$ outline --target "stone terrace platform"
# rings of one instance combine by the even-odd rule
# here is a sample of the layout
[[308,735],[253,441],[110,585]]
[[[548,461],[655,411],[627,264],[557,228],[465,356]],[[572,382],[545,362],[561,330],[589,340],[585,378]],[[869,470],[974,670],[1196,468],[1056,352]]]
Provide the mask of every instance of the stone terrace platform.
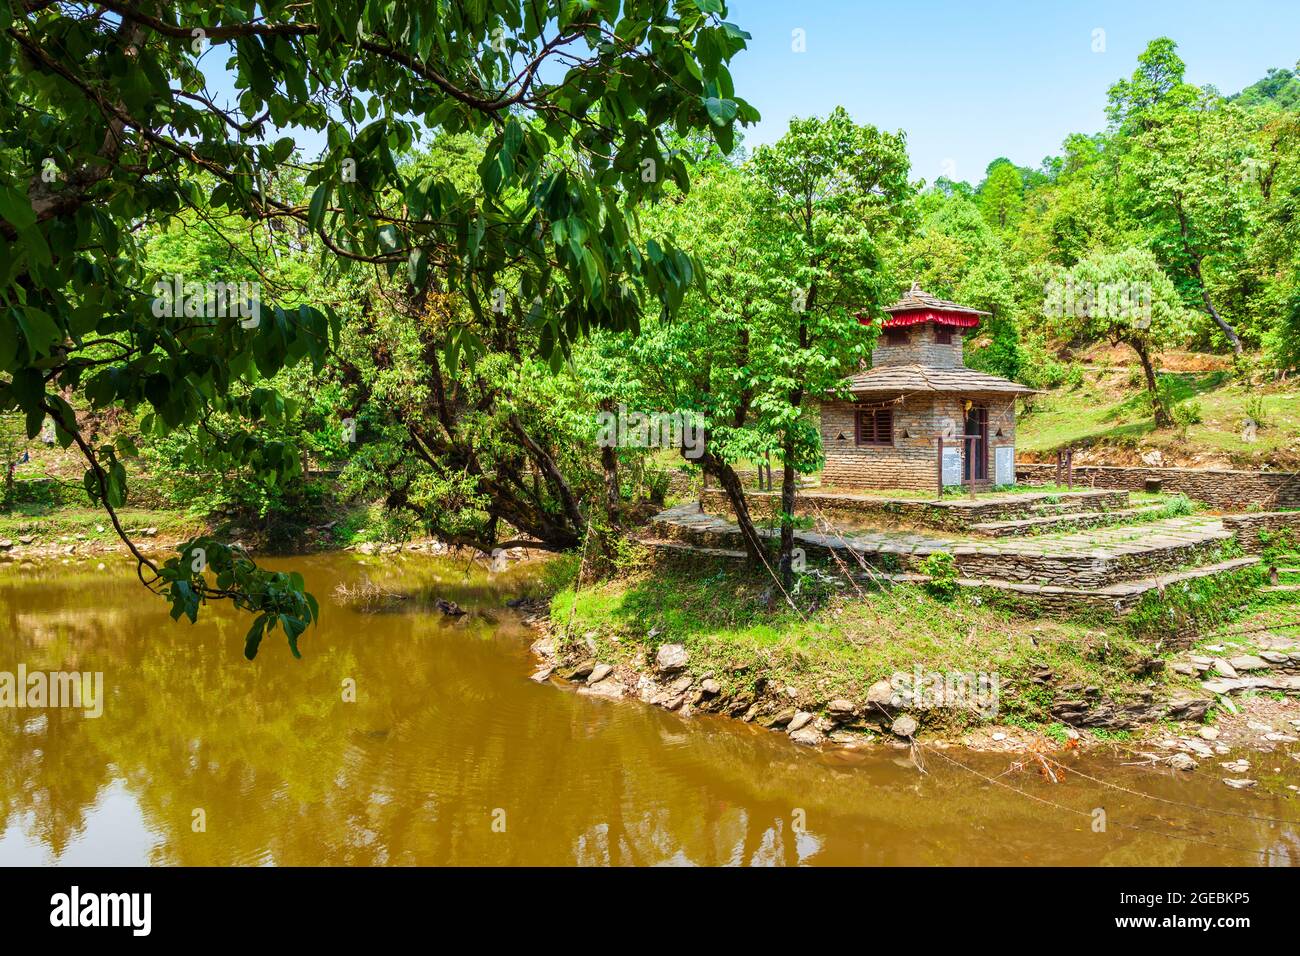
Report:
[[[986,539],[898,530],[854,531],[796,531],[796,540],[811,558],[835,555],[851,570],[866,565],[865,577],[885,575],[895,580],[924,580],[918,573],[920,561],[937,550],[953,554],[964,586],[996,588],[1020,594],[1061,609],[1098,606],[1121,612],[1132,608],[1145,593],[1187,579],[1236,570],[1258,563],[1255,557],[1229,557],[1222,552],[1235,535],[1220,518],[1187,516],[1156,520],[1132,527],[1111,527],[1047,536]],[[651,523],[655,535],[644,543],[668,551],[691,547],[710,549],[719,555],[741,555],[739,528],[730,520],[700,511],[693,502],[663,511]],[[773,529],[759,529],[763,535],[776,535]]]
[[[1087,490],[1052,492],[1025,492],[983,493],[976,497],[946,496],[942,499],[909,497],[831,490],[801,489],[796,499],[797,513],[828,518],[838,524],[874,524],[900,522],[939,530],[999,536],[1029,534],[1081,526],[1093,526],[1130,520],[1148,509],[1130,509],[1128,490]],[[779,495],[772,492],[746,492],[754,518],[769,517],[779,511]],[[707,512],[729,514],[729,501],[720,490],[705,491],[702,504]]]

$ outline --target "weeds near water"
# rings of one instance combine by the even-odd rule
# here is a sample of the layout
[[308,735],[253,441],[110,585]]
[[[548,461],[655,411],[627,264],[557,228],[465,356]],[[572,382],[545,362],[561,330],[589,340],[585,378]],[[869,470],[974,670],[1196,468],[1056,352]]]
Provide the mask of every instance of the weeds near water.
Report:
[[342,582],[337,585],[334,591],[335,602],[341,605],[363,613],[378,613],[395,607],[407,598],[406,594],[388,590],[366,578],[364,581],[352,584]]

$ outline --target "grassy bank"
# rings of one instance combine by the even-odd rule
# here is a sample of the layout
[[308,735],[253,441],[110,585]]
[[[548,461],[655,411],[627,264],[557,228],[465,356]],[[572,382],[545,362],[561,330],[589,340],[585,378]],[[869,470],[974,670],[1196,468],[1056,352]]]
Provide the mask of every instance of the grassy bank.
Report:
[[[1151,645],[1130,635],[1124,627],[1092,621],[1036,619],[989,596],[962,592],[945,598],[920,586],[899,585],[886,590],[862,590],[815,575],[804,576],[794,597],[799,610],[792,609],[767,582],[733,565],[702,563],[685,566],[640,567],[605,582],[561,589],[552,602],[551,623],[561,654],[644,668],[662,643],[683,643],[690,654],[689,671],[698,678],[710,676],[721,685],[723,698],[752,699],[777,690],[800,708],[817,712],[835,698],[863,702],[871,685],[898,672],[911,673],[918,664],[926,672],[997,673],[1001,690],[999,722],[1050,727],[1053,687],[1096,686],[1105,698],[1120,703],[1133,701],[1159,681]],[[927,725],[965,726],[980,722],[978,715],[963,710],[926,715]]]
[[[102,509],[90,507],[79,508],[71,507],[51,508],[19,505],[8,513],[0,512],[0,539],[16,539],[26,535],[33,535],[46,542],[68,537],[95,542],[110,543],[118,540],[107,515]],[[199,533],[205,528],[205,522],[191,515],[176,511],[125,508],[119,512],[119,518],[126,530],[156,529],[157,536],[164,539],[184,539]]]

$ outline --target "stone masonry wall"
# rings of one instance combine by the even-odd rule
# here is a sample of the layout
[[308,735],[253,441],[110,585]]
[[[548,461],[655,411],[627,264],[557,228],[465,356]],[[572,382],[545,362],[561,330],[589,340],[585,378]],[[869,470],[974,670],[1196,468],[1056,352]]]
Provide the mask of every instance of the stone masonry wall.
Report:
[[[1141,491],[1148,480],[1160,480],[1164,491],[1181,493],[1215,508],[1229,510],[1257,506],[1272,508],[1300,508],[1300,473],[1212,469],[1099,466],[1086,465],[1073,468],[1075,484]],[[1055,482],[1055,463],[1016,463],[1018,480],[1044,483]]]
[[[882,498],[877,499],[813,492],[800,492],[796,498],[796,513],[821,515],[834,522],[857,523],[872,519],[900,521],[950,531],[967,531],[973,523],[1020,518],[1030,514],[1033,506],[1052,498],[1059,501],[1069,501],[1073,497],[1084,499],[1082,507],[1091,510],[1112,510],[1128,507],[1128,491],[1062,493],[1054,496],[1025,494],[999,499],[968,502],[963,499],[936,504],[930,501]],[[767,520],[779,513],[779,494],[748,490],[746,496],[751,515],[756,521]],[[710,514],[733,516],[728,497],[719,489],[711,488],[703,494],[703,509]]]
[[937,342],[935,327],[931,322],[905,327],[906,341],[899,344],[893,344],[888,341],[886,334],[882,332],[873,351],[872,367],[908,365],[919,365],[938,368],[954,368],[963,366],[963,350],[961,329],[952,329],[950,345]]
[[1260,538],[1260,531],[1272,533],[1285,529],[1291,530],[1293,538],[1300,538],[1300,512],[1259,512],[1236,515],[1228,515],[1223,518],[1224,528],[1236,532],[1238,541],[1246,551],[1256,553],[1263,550],[1264,545]]
[[954,436],[964,432],[965,400],[987,405],[989,418],[988,481],[977,482],[977,486],[990,487],[995,471],[995,448],[1005,446],[1015,447],[1014,398],[995,395],[907,395],[894,409],[893,445],[885,447],[856,444],[854,429],[856,403],[837,400],[825,401],[821,407],[821,431],[825,460],[822,481],[827,486],[888,489],[932,489],[937,485],[937,460],[936,435],[943,434]]

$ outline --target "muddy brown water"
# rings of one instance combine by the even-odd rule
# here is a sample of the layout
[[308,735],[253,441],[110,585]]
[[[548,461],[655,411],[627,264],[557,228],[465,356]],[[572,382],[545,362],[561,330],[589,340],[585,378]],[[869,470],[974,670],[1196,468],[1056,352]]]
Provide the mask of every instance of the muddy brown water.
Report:
[[[98,719],[72,709],[0,707],[0,864],[183,865],[456,864],[1020,864],[1287,865],[1300,860],[1300,822],[1300,807],[1284,784],[1300,782],[1300,764],[1283,753],[1249,756],[1261,791],[1232,792],[1212,762],[1191,774],[1126,767],[1122,755],[1090,754],[1073,762],[1088,775],[1195,809],[1128,794],[1072,775],[1055,785],[1033,770],[1012,770],[1013,757],[948,750],[968,771],[931,752],[921,774],[906,753],[882,747],[850,755],[802,750],[778,734],[719,717],[685,718],[637,703],[595,699],[529,681],[531,636],[503,602],[536,587],[535,568],[492,576],[459,562],[412,555],[364,558],[334,554],[269,563],[301,569],[323,604],[324,620],[303,639],[304,660],[293,660],[276,633],[253,664],[240,654],[247,621],[226,608],[209,607],[196,625],[170,622],[164,603],[141,590],[127,566],[61,565],[0,574],[0,670],[103,672],[106,700]],[[334,586],[368,579],[411,594],[392,612],[363,614],[334,603]],[[432,609],[440,596],[473,610],[457,623]],[[1097,808],[1105,810],[1105,832],[1094,831]],[[348,681],[355,682],[355,702],[344,700]]]

